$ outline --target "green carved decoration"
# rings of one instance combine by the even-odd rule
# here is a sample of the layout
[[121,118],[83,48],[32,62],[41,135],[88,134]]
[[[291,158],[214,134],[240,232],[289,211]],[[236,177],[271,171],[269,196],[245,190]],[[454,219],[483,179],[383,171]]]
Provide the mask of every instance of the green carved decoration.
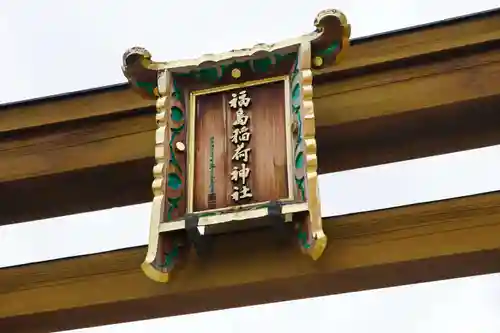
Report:
[[167,183],[168,187],[173,188],[171,189],[177,190],[181,187],[182,183],[182,181],[180,177],[176,173],[172,172],[173,173],[169,173],[167,177]]
[[[185,121],[185,114],[181,100],[182,94],[178,88],[174,79],[172,83],[172,99],[170,113],[170,120],[169,124],[170,130],[170,136],[168,144],[169,146],[169,154],[168,165],[174,167],[174,169],[170,168],[169,170],[176,170],[171,172],[166,176],[167,187],[175,191],[173,196],[172,192],[167,191],[167,213],[166,220],[170,222],[173,218],[173,214],[179,207],[180,202],[184,199],[183,194],[178,195],[178,191],[182,188],[183,184],[182,177],[184,171],[179,160],[177,155],[178,153],[175,147],[176,138],[182,134],[185,129],[184,119]],[[185,213],[181,212],[181,216]]]
[[169,163],[175,167],[181,175],[183,171],[177,159],[174,147],[174,142],[176,137],[181,133],[184,128],[184,124],[177,128],[171,128],[171,136],[169,142],[169,146],[170,156]]
[[300,244],[306,249],[308,249],[312,246],[311,245],[308,241],[308,235],[307,231],[301,230],[298,236]]
[[[292,70],[291,75],[291,83],[292,87],[291,96],[291,103],[293,115],[295,116],[297,125],[297,134],[296,138],[294,154],[295,158],[295,168],[300,169],[304,167],[304,153],[300,149],[303,138],[302,137],[302,127],[301,104],[301,87],[299,82],[300,81],[296,80],[298,74],[299,76],[298,59],[297,59]],[[305,192],[305,175],[300,177],[294,177],[297,188],[299,192],[300,197],[301,201],[306,199]]]
[[172,219],[172,214],[174,210],[178,208],[179,204],[179,202],[181,199],[180,195],[179,197],[168,197],[167,200],[168,204],[167,217],[167,221],[171,221]]
[[195,77],[200,81],[213,83],[217,81],[219,78],[216,68],[205,68],[207,69],[202,69],[194,73]]
[[301,88],[299,83],[296,83],[293,88],[292,93],[292,110],[296,117],[297,123],[297,130],[298,134],[296,140],[296,148],[295,146],[296,152],[299,147],[302,141],[302,120],[300,110],[301,110],[300,101]]
[[[299,83],[296,83],[293,88],[292,93],[292,99],[295,103],[300,97],[300,88],[301,88]],[[299,107],[300,109],[300,106]]]
[[298,152],[298,154],[296,156],[295,163],[295,167],[298,169],[302,168],[304,164],[304,156],[303,152]]
[[173,88],[172,97],[179,101],[181,101],[183,100],[183,96],[182,92],[178,87],[176,81],[174,80],[172,84]]
[[171,252],[166,252],[165,255],[165,260],[162,266],[163,267],[171,267],[174,263],[175,259],[178,257],[179,253],[179,247],[175,245]]
[[303,176],[299,178],[295,177],[295,181],[300,194],[302,200],[305,200],[305,177]]
[[171,118],[174,122],[178,123],[182,121],[183,119],[183,112],[179,107],[175,106],[174,105],[171,109]]
[[222,64],[215,67],[204,68],[190,71],[189,73],[181,73],[176,75],[179,77],[186,78],[212,84],[216,83],[229,72],[229,73],[235,68],[245,71],[261,74],[268,73],[273,65],[278,66],[285,61],[290,61],[296,57],[297,53],[295,51],[287,54],[271,53],[265,57],[243,61],[236,61],[230,64]]
[[143,82],[137,81],[136,83],[137,87],[141,89],[147,93],[149,95],[154,97],[155,95],[156,97],[155,90],[157,86],[156,83],[150,82]]
[[316,56],[326,57],[331,55],[337,51],[340,50],[340,43],[337,41],[335,41],[327,48],[323,50],[318,51],[315,55]]

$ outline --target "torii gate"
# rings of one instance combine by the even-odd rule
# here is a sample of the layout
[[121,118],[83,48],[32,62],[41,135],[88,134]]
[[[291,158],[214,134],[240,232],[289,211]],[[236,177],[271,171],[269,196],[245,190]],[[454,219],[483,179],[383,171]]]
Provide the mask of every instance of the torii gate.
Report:
[[[500,272],[500,191],[340,216],[322,216],[322,227],[330,242],[317,262],[301,254],[296,244],[298,234],[292,235],[292,223],[279,223],[278,214],[270,221],[259,221],[265,226],[276,226],[277,239],[292,240],[291,246],[277,246],[267,228],[251,228],[246,220],[205,225],[203,238],[214,237],[210,260],[197,260],[195,251],[179,251],[189,256],[182,268],[177,266],[169,283],[157,283],[145,277],[140,267],[149,248],[140,246],[28,264],[0,269],[0,332],[42,333],[283,301],[496,272]],[[315,69],[313,60],[314,92],[313,96],[319,175],[500,144],[500,103],[500,9],[353,40],[341,64]],[[9,224],[147,202],[151,201],[151,170],[155,161],[155,98],[144,99],[130,89],[129,83],[0,106],[0,224]],[[247,110],[250,121],[257,121],[254,111],[259,110],[259,92],[256,96],[249,87],[247,91],[254,101]],[[196,183],[210,188],[211,165],[218,166],[215,140],[212,164],[209,156],[205,171],[209,182]],[[166,232],[174,240],[191,241],[183,228]],[[114,237],[121,237],[121,224],[117,223]],[[153,269],[153,273],[164,279],[165,271]],[[249,156],[257,163],[258,153]],[[252,187],[255,197],[259,187]],[[215,203],[221,199],[217,191]]]

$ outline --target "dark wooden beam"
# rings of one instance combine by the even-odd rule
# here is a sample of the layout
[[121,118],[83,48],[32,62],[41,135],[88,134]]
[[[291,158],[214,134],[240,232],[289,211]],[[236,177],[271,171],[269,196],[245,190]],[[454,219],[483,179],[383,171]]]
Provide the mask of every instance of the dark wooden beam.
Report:
[[[499,113],[500,91],[500,10],[478,16],[354,42],[344,62],[316,75],[314,79],[319,171],[325,173],[487,146],[500,143]],[[125,86],[111,88],[60,97],[5,106],[0,111],[0,198],[7,209],[0,210],[0,224],[4,224],[149,201],[155,124],[154,109],[149,101],[142,101]]]
[[452,105],[500,95],[497,82],[500,78],[500,40],[493,43],[476,48],[467,48],[456,50],[451,54],[429,54],[427,58],[419,58],[418,62],[402,63],[393,63],[391,67],[386,67],[382,69],[365,69],[363,73],[348,74],[341,72],[330,73],[328,83],[316,85],[314,91],[314,100],[318,127],[335,126],[375,118],[400,115],[424,109],[446,107]]
[[332,127],[320,127],[317,133],[318,141],[319,173],[328,173],[431,156],[484,147],[500,144],[500,95],[451,105],[444,107],[424,109],[402,115],[374,118]]
[[49,332],[157,317],[319,296],[495,272],[500,270],[500,192],[325,219],[324,228],[330,242],[322,258],[316,263],[300,253],[296,245],[276,246],[268,232],[264,230],[221,236],[216,240],[213,256],[208,262],[201,262],[193,256],[167,285],[156,283],[145,277],[139,267],[147,249],[142,247],[4,269],[0,275],[0,332],[34,333]]
[[[495,110],[500,96],[500,42],[494,48],[460,55],[450,59],[442,59],[407,68],[397,68],[343,79],[338,81],[318,85],[315,100],[317,114],[318,144],[321,148],[359,141],[369,144],[395,138],[396,142],[414,140],[415,136],[428,137],[428,132],[439,131],[447,133],[457,128],[461,131],[472,132],[475,138],[478,128],[498,123]],[[5,182],[40,176],[76,171],[82,169],[143,159],[153,156],[153,143],[155,123],[153,107],[115,115],[97,117],[18,131],[4,133],[0,139],[0,182]],[[337,171],[342,161],[320,150],[319,159],[323,172]],[[437,153],[456,151],[455,146],[436,149]],[[359,161],[359,165],[369,165],[368,161]],[[425,156],[426,152],[417,152],[417,156]],[[486,140],[485,144],[490,144],[492,140]]]
[[0,105],[0,133],[15,131],[71,121],[126,112],[131,110],[149,107],[154,107],[154,101],[149,101],[145,100],[131,90],[127,84],[120,85],[68,94],[5,105]]
[[4,161],[0,165],[0,183],[23,179],[75,171],[83,169],[137,160],[153,156],[153,147],[155,122],[154,109],[147,109],[132,110],[125,114],[121,114],[96,117],[68,122],[0,134],[0,158]]
[[[319,163],[320,173],[344,170],[481,147],[500,143],[500,112],[500,99],[493,98],[450,107],[449,112],[442,109],[440,113],[430,109],[408,114],[400,118],[379,118],[336,127],[334,131],[320,129],[318,133]],[[57,173],[47,176],[32,177],[16,181],[0,183],[0,201],[5,204],[0,212],[0,224],[7,224],[121,206],[151,201],[150,185],[152,180],[151,169],[154,161],[150,154],[151,147],[145,146],[146,154],[129,161],[80,169],[72,172]],[[138,113],[136,118],[130,118],[131,124],[142,119],[149,123],[149,112],[142,115]],[[148,130],[142,135],[150,137],[154,134]],[[89,154],[99,154],[99,148]]]
[[151,201],[151,188],[152,176],[150,171],[155,161],[151,157],[122,163],[109,165],[50,175],[46,177],[37,177],[4,183],[0,183],[0,201],[2,205],[0,212],[0,224],[9,224],[67,215],[135,204]]

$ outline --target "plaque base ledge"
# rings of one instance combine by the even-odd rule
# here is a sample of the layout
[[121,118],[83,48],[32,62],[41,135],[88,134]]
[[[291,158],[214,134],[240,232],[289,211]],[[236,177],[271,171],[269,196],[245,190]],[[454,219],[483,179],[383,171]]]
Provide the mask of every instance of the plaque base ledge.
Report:
[[[261,218],[264,217],[269,216],[269,207],[262,207],[256,209],[243,211],[229,212],[216,215],[203,216],[203,213],[200,213],[198,227],[202,227],[238,221]],[[308,204],[306,201],[301,203],[284,203],[282,207],[282,215],[288,215],[290,214],[308,211]],[[160,223],[159,230],[160,233],[185,229],[185,219],[180,220]],[[284,222],[291,222],[291,218],[286,218]]]

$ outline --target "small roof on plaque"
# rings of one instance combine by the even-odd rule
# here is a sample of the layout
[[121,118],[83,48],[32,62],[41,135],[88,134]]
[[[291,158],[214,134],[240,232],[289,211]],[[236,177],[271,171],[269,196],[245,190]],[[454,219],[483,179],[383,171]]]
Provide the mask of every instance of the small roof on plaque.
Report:
[[257,44],[250,48],[235,50],[218,54],[207,54],[195,59],[180,60],[164,62],[157,62],[153,61],[150,53],[142,47],[133,47],[124,52],[122,70],[125,76],[135,89],[139,91],[144,97],[154,99],[158,97],[157,86],[157,79],[158,71],[169,70],[176,78],[215,84],[222,82],[227,75],[237,78],[237,73],[243,68],[254,73],[270,74],[283,63],[289,63],[295,61],[299,46],[303,43],[311,43],[313,69],[318,69],[331,65],[337,61],[342,50],[347,47],[350,34],[350,27],[344,14],[337,10],[330,9],[319,12],[314,21],[315,30],[311,33],[272,44]]

